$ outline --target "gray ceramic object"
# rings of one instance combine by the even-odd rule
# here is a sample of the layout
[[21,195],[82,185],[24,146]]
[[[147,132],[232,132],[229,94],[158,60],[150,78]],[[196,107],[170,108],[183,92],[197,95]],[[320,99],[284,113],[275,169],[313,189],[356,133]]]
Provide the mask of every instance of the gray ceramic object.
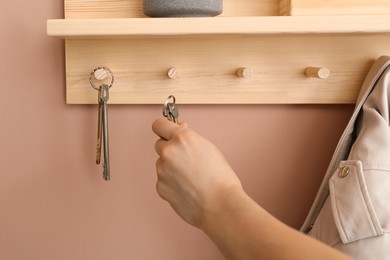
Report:
[[216,16],[222,13],[223,9],[223,0],[144,0],[143,5],[143,10],[145,15],[152,17],[205,17]]

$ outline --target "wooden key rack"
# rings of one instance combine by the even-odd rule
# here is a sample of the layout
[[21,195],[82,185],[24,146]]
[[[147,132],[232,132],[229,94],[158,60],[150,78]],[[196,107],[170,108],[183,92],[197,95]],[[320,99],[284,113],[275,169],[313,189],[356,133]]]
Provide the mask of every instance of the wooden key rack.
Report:
[[48,20],[47,29],[48,35],[66,39],[66,99],[68,104],[97,104],[97,92],[89,85],[88,77],[95,67],[109,67],[115,76],[115,82],[110,91],[110,104],[160,104],[170,93],[176,96],[178,103],[195,104],[337,104],[354,103],[366,74],[375,59],[382,55],[390,55],[390,14],[372,15],[372,7],[369,15],[357,13],[332,15],[278,16],[281,9],[286,15],[286,8],[302,8],[303,0],[298,1],[299,6],[293,1],[224,0],[224,13],[217,17],[189,18],[149,18],[142,15],[142,1],[120,0],[65,0],[65,19]]

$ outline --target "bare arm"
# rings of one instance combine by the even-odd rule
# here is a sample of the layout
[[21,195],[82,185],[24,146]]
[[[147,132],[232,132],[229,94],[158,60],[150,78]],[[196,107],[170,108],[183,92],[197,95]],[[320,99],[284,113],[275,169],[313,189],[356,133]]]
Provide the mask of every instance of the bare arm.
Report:
[[152,124],[153,131],[162,138],[156,142],[156,152],[160,156],[156,164],[158,180],[156,187],[159,194],[164,200],[168,201],[175,211],[188,223],[203,230],[212,240],[227,259],[349,259],[347,256],[287,226],[272,216],[251,199],[244,191],[238,178],[221,153],[214,145],[193,131],[185,124],[177,125],[166,120],[158,119]]

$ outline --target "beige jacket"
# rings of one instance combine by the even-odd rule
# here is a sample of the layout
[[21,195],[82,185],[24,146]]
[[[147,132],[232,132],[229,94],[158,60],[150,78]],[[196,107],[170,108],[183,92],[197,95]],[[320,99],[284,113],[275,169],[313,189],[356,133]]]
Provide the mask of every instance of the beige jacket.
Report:
[[350,255],[356,259],[390,259],[390,128],[389,124],[390,102],[390,57],[384,56],[378,59],[372,67],[364,82],[353,114],[337,146],[322,184],[313,205],[301,230],[333,247]]

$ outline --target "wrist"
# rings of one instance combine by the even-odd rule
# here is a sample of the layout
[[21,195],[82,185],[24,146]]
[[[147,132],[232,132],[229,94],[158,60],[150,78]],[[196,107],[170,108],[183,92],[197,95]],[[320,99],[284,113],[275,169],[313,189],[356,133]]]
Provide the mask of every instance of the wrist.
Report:
[[211,233],[216,229],[218,229],[220,225],[224,225],[225,221],[229,222],[237,216],[245,208],[250,204],[251,200],[242,188],[241,186],[234,186],[232,187],[226,188],[216,194],[214,199],[210,202],[206,204],[203,210],[203,216],[200,227],[206,234]]

